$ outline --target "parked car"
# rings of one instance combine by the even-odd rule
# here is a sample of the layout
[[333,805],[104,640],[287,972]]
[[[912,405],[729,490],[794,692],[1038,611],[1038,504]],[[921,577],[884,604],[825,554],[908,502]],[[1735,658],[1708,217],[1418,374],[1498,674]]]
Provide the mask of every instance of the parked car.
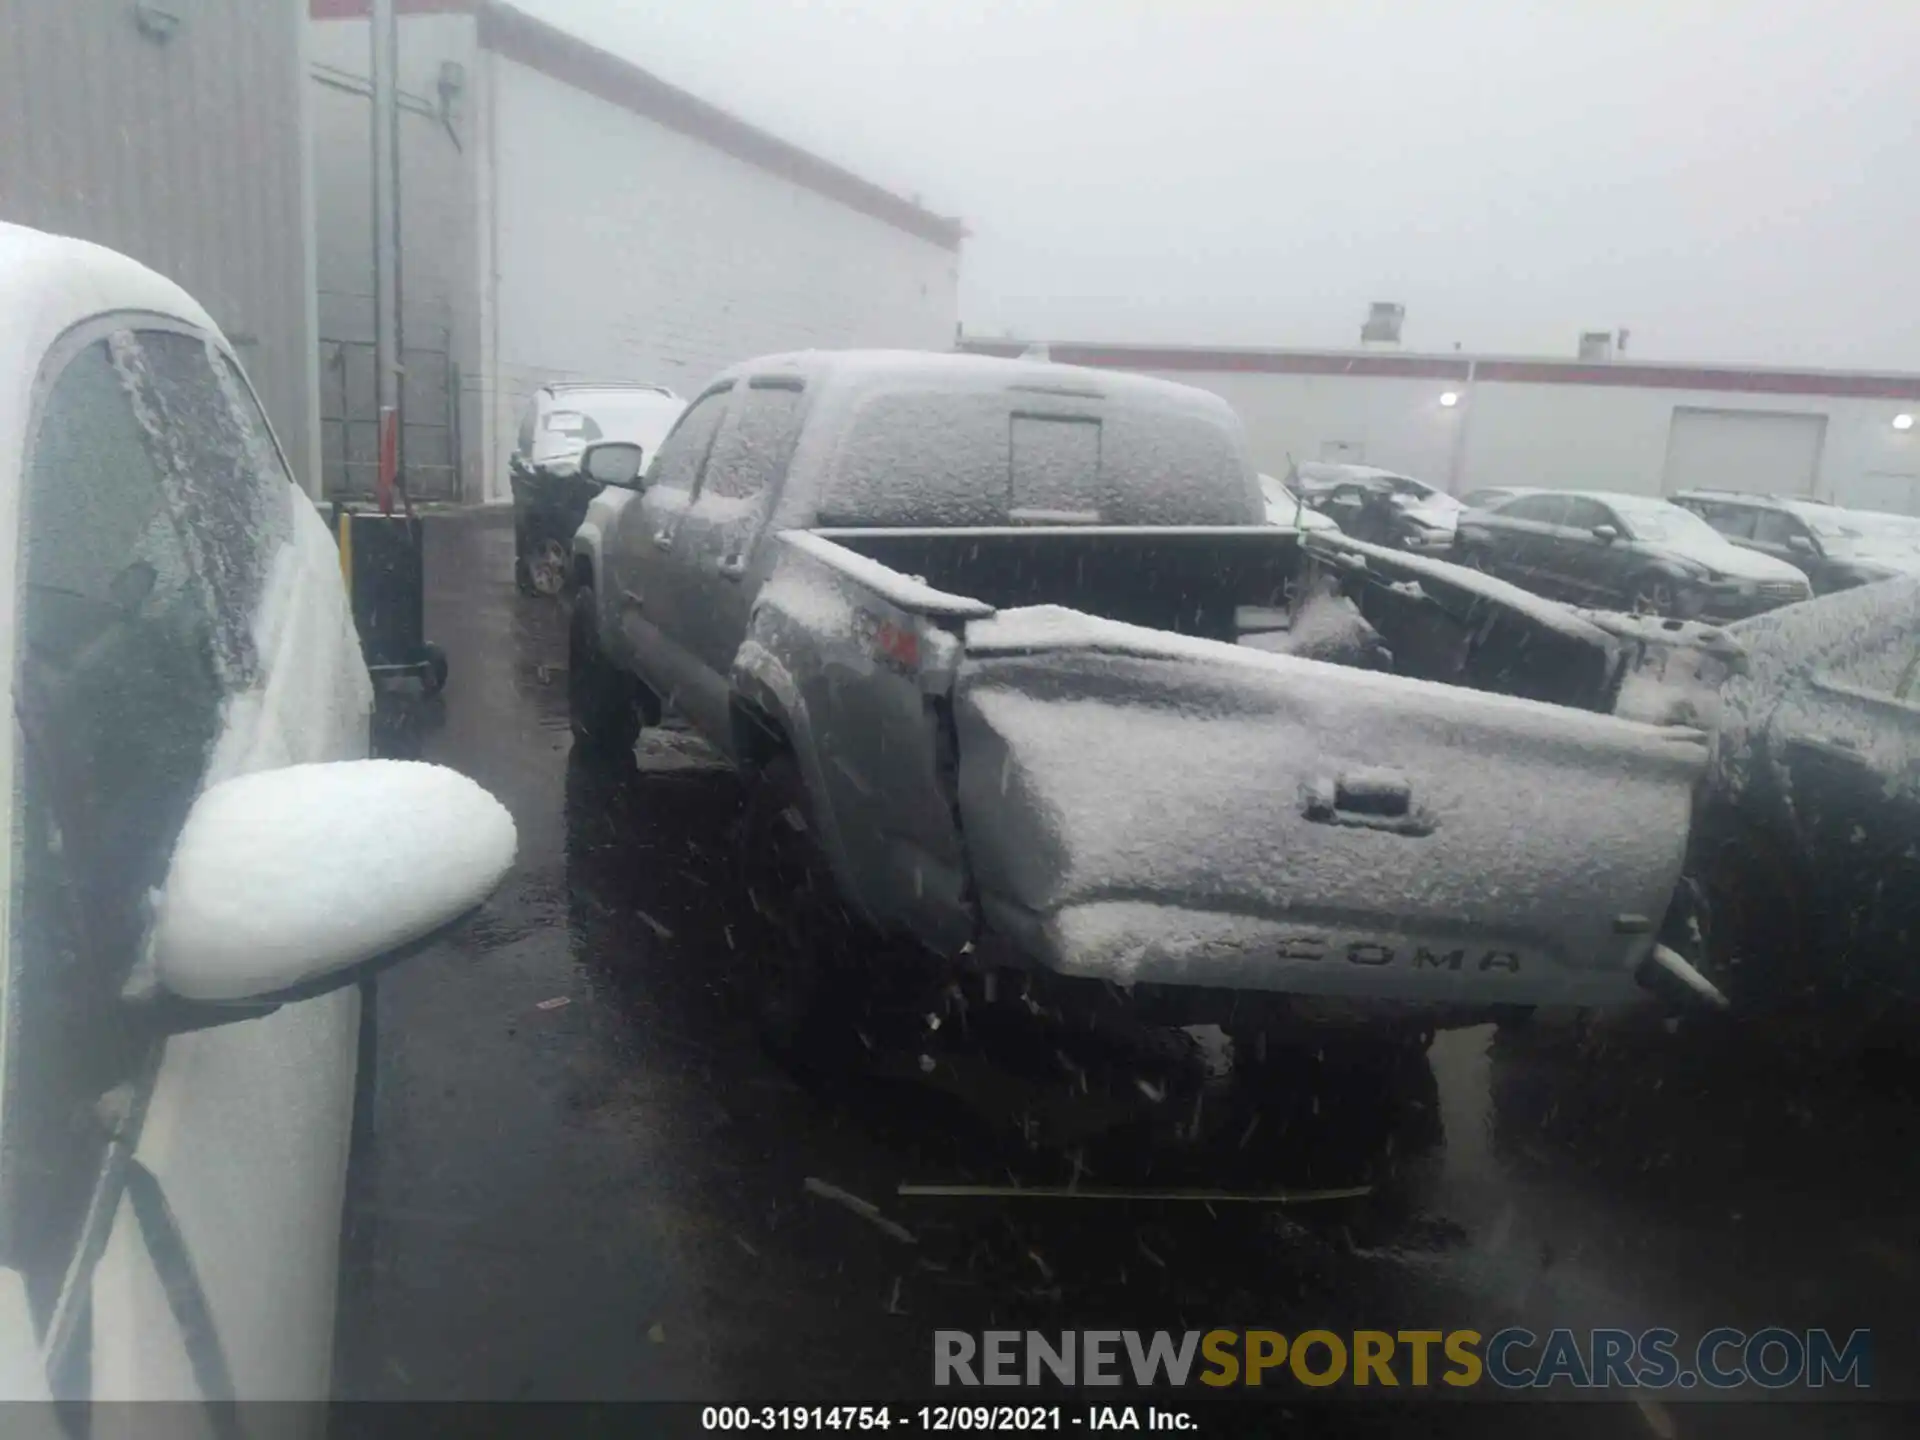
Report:
[[1896,1005],[1909,1016],[1920,991],[1913,939],[1920,927],[1920,723],[1920,577],[1906,575],[1878,584],[1854,587],[1729,627],[1748,657],[1746,668],[1723,687],[1720,734],[1689,862],[1707,897],[1710,973],[1744,1008],[1793,1015],[1830,1014],[1835,1003],[1858,1016]]
[[1453,558],[1539,593],[1579,604],[1691,619],[1724,621],[1804,600],[1812,593],[1806,575],[1785,562],[1735,546],[1694,513],[1663,500],[1602,492],[1542,491],[1520,495],[1465,515],[1454,539]]
[[1343,532],[1365,541],[1426,553],[1443,553],[1450,548],[1462,502],[1415,478],[1371,467],[1312,461],[1296,468],[1300,492],[1315,509],[1335,520]]
[[607,382],[583,382],[542,386],[527,403],[515,449],[509,463],[516,524],[515,580],[523,593],[551,596],[561,593],[568,583],[570,541],[599,487],[579,474],[578,459],[585,445],[606,440],[634,443],[650,457],[685,408],[685,401],[664,386]]
[[[580,533],[568,676],[575,749],[629,766],[638,728],[672,707],[743,769],[750,785],[744,854],[779,877],[754,893],[804,936],[818,896],[882,934],[909,937],[956,976],[1013,971],[1008,998],[1040,988],[1064,1007],[1114,1005],[1256,1031],[1345,1018],[1375,1036],[1411,1036],[1515,1006],[1631,1003],[1677,878],[1705,739],[1596,713],[1239,646],[1243,613],[1277,605],[1304,562],[1300,532],[1270,525],[1237,421],[1219,399],[1163,380],[981,357],[854,352],[771,356],[733,367],[701,393],[640,480],[628,447],[592,446],[582,464],[597,481],[640,488],[605,534]],[[774,1016],[803,1012],[826,954],[858,976],[882,947],[798,947],[761,989]],[[1525,596],[1506,635],[1560,627],[1574,646],[1596,632]],[[1487,614],[1461,644],[1499,628]]]
[[1818,595],[1907,574],[1920,574],[1920,545],[1915,536],[1920,523],[1903,517],[1855,511],[1801,499],[1698,489],[1673,496],[1672,502],[1698,515],[1735,545],[1780,559],[1803,570]]
[[1336,521],[1307,505],[1303,499],[1288,489],[1284,483],[1269,475],[1261,474],[1259,480],[1269,524],[1295,527],[1302,531],[1336,531],[1339,527]]
[[1534,493],[1539,487],[1502,486],[1481,488],[1468,492],[1460,497],[1462,509],[1488,508],[1522,494]]
[[513,822],[479,786],[442,767],[367,760],[371,690],[328,527],[298,488],[227,339],[187,293],[128,258],[92,245],[0,224],[0,560],[13,723],[0,732],[0,829],[10,844],[0,980],[0,1371],[6,1400],[327,1399],[341,1209],[369,1021],[371,964],[479,903],[513,860]]

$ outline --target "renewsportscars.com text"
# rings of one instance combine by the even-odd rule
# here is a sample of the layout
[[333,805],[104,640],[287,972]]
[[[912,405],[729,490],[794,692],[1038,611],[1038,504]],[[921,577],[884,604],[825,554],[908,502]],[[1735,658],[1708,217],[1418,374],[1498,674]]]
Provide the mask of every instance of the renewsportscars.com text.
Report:
[[1861,1328],[1840,1336],[1823,1329],[1713,1329],[1688,1342],[1672,1329],[1554,1329],[1543,1335],[1514,1326],[1485,1335],[1475,1330],[1308,1330],[1291,1335],[1269,1330],[1154,1331],[935,1331],[933,1382],[942,1387],[1017,1386],[1254,1387],[1276,1385],[1418,1388],[1493,1386],[1504,1389],[1718,1389],[1846,1386],[1872,1388],[1872,1333]]

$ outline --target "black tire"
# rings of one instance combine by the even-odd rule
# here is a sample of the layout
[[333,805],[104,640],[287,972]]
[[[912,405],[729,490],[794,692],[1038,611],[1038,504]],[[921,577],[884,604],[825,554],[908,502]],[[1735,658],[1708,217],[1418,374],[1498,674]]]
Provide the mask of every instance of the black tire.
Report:
[[817,842],[811,803],[796,763],[784,754],[766,763],[750,780],[740,831],[738,859],[742,884],[755,911],[766,923],[766,940],[756,945],[748,981],[752,1008],[765,1040],[777,1051],[794,1051],[810,1032],[828,994],[851,967],[849,961],[864,935],[840,900],[832,872]]
[[636,683],[606,661],[598,640],[596,595],[590,587],[582,586],[574,594],[569,626],[567,686],[570,726],[576,751],[603,760],[631,762],[640,727]]
[[1635,578],[1628,587],[1628,608],[1633,614],[1667,617],[1676,616],[1678,608],[1678,594],[1676,585],[1672,577],[1659,572],[1646,572]]
[[449,674],[449,665],[444,650],[436,644],[429,642],[423,646],[423,662],[425,667],[421,675],[422,691],[429,696],[438,695],[444,688]]

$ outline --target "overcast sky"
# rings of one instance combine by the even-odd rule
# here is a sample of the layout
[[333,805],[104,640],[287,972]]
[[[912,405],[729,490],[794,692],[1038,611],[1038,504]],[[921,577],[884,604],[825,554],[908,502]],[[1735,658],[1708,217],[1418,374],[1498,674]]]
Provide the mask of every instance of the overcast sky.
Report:
[[969,223],[960,306],[967,329],[1049,337],[1287,346],[1352,346],[1369,300],[1404,302],[1408,348],[1571,354],[1580,329],[1630,328],[1630,353],[1655,358],[1920,368],[1920,8],[1910,0],[1237,0],[515,0],[516,4],[790,139]]

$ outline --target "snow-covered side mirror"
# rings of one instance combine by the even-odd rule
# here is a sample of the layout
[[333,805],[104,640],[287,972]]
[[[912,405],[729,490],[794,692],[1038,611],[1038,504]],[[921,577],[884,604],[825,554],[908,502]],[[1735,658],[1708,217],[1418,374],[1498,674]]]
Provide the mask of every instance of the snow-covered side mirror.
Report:
[[643,459],[642,446],[625,442],[602,442],[587,446],[580,455],[580,471],[591,480],[602,485],[633,489],[639,486]]
[[152,956],[162,990],[182,1000],[231,1004],[299,998],[354,981],[355,969],[422,938],[476,907],[497,885],[516,857],[517,836],[510,814],[486,790],[453,770],[426,763],[370,760],[294,766],[249,774],[208,788],[196,801],[181,832],[158,905]]

